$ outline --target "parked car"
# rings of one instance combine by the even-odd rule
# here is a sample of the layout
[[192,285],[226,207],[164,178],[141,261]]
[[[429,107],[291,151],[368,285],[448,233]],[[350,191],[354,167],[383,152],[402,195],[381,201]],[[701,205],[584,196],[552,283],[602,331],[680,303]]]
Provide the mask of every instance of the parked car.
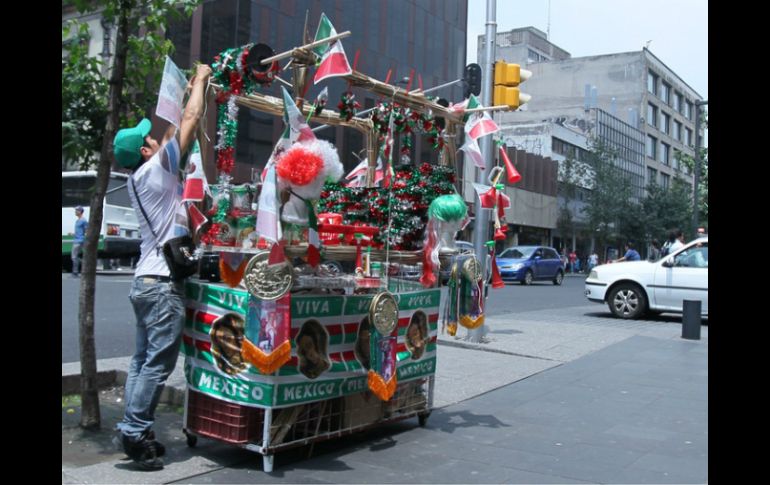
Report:
[[556,285],[561,285],[564,277],[564,269],[559,255],[554,248],[542,246],[514,246],[506,249],[496,256],[496,261],[502,279],[506,282],[519,282],[523,285],[529,285],[536,280],[550,280]]
[[645,261],[625,262],[601,265],[593,268],[585,282],[585,295],[591,302],[606,303],[615,317],[627,319],[636,319],[647,313],[660,313],[665,312],[682,313],[684,300],[701,300],[701,315],[708,317],[708,237],[702,237],[692,241],[673,253],[653,262]]
[[[139,223],[129,198],[127,182],[129,177],[124,173],[112,172],[109,177],[107,189],[103,203],[103,216],[97,248],[97,257],[105,260],[105,265],[113,258],[132,258],[140,256],[140,244]],[[77,206],[84,206],[83,217],[88,220],[90,213],[90,203],[96,183],[97,171],[62,171],[62,266],[67,272],[72,270],[71,252],[76,218],[74,210]]]

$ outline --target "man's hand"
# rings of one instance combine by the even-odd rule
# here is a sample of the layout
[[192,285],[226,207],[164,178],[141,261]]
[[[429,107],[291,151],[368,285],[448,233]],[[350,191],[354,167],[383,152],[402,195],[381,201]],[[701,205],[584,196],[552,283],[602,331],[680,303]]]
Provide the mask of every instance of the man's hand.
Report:
[[206,84],[212,72],[210,66],[203,64],[198,64],[196,68],[196,73],[187,85],[191,90],[191,94],[183,114],[180,129],[180,137],[179,142],[181,155],[185,153],[192,142],[197,124],[201,117],[203,112],[203,107],[205,102],[204,95]]
[[208,65],[204,64],[198,64],[196,67],[196,74],[189,80],[186,88],[188,92],[192,91],[193,87],[196,82],[201,82],[205,83],[208,79],[212,73],[212,69]]

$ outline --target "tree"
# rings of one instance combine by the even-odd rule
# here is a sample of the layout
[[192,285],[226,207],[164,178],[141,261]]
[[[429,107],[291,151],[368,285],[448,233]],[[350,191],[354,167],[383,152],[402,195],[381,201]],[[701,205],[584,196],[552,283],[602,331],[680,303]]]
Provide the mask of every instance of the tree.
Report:
[[671,186],[667,190],[654,182],[647,187],[647,194],[642,203],[643,210],[645,215],[645,226],[648,239],[657,238],[661,243],[670,229],[679,228],[688,233],[692,230],[691,225],[692,217],[692,192],[689,184],[679,177],[675,177]]
[[[100,415],[96,377],[96,360],[94,340],[94,308],[97,247],[103,216],[103,203],[112,164],[112,141],[120,125],[126,126],[135,124],[139,118],[150,113],[155,102],[165,58],[173,49],[172,43],[163,37],[162,28],[171,17],[190,16],[201,0],[185,0],[174,2],[163,0],[76,0],[65,4],[74,5],[80,14],[99,12],[110,24],[118,26],[115,44],[115,59],[107,82],[98,69],[101,61],[87,59],[87,49],[82,46],[88,30],[72,22],[63,26],[62,91],[62,121],[63,155],[78,159],[82,167],[97,165],[97,178],[95,190],[90,201],[90,212],[85,243],[79,301],[79,341],[80,345],[82,410],[80,426],[87,429],[100,428]],[[126,61],[131,56],[131,71],[126,70]],[[98,159],[94,154],[98,145]]]
[[616,165],[614,161],[616,157],[615,153],[600,141],[594,140],[585,161],[590,166],[593,178],[592,183],[592,189],[588,195],[586,207],[583,209],[588,218],[589,226],[594,229],[594,234],[601,249],[608,243],[618,244],[623,240],[638,239],[640,224],[640,210],[637,203],[633,201],[633,194],[631,182]]

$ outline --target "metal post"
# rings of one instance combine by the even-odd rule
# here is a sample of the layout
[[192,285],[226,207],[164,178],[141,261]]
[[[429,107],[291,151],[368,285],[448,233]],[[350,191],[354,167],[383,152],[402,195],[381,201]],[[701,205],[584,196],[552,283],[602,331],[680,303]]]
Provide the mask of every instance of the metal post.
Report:
[[701,106],[709,104],[707,100],[701,101],[695,100],[695,145],[694,170],[693,212],[692,219],[693,229],[695,233],[694,237],[698,237],[697,230],[700,222],[699,217],[699,188],[701,167],[700,162],[700,116]]
[[[493,65],[495,56],[496,34],[496,0],[487,0],[487,11],[483,68],[482,79],[482,105],[487,106],[492,105],[493,71]],[[485,243],[489,235],[488,213],[481,208],[477,201],[475,207],[474,232],[474,251],[480,263],[486,261],[487,252]],[[491,169],[492,141],[491,136],[484,136],[480,141],[480,149],[485,162],[485,170],[476,169],[476,183],[485,184],[485,178]]]
[[682,339],[700,340],[701,322],[701,300],[684,300],[683,303],[682,326]]

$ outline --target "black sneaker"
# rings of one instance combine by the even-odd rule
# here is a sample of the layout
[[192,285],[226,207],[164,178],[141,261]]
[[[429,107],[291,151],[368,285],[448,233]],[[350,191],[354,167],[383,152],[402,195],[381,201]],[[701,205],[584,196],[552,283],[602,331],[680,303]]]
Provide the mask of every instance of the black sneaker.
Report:
[[147,439],[154,441],[156,446],[157,456],[160,457],[164,456],[166,450],[164,445],[155,439],[155,436],[154,431],[150,430],[147,435]]
[[157,444],[154,440],[148,439],[148,433],[144,433],[137,441],[132,441],[125,434],[122,438],[124,451],[140,468],[147,470],[162,470],[164,465],[158,454]]

